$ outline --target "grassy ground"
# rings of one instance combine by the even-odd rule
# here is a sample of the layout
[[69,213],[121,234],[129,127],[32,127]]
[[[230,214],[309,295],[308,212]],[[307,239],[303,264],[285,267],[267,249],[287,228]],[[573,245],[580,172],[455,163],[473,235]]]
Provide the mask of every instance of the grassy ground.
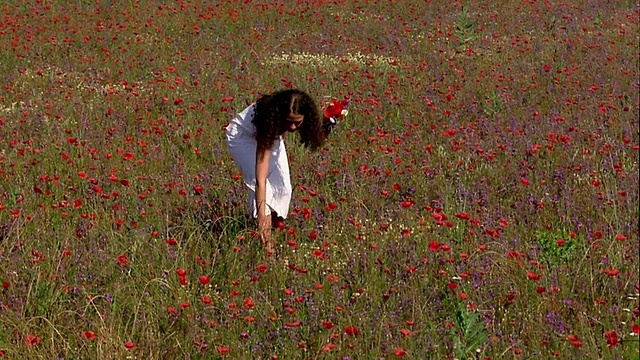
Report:
[[[0,68],[0,353],[8,358],[123,359],[222,358],[339,359],[417,358],[637,359],[639,326],[638,149],[639,143],[638,4],[630,1],[459,1],[387,1],[219,2],[130,0],[115,5],[108,1],[25,1],[0,6]],[[350,112],[322,151],[311,155],[298,146],[295,136],[287,139],[295,194],[285,228],[274,233],[279,243],[275,258],[266,258],[259,241],[253,237],[254,224],[245,219],[245,190],[224,143],[224,125],[258,95],[285,87],[302,87],[324,104],[332,97],[351,100]]]

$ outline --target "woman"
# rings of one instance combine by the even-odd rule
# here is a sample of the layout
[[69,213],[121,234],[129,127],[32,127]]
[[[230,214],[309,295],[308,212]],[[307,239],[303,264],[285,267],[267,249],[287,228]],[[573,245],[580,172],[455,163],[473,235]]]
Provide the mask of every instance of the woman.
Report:
[[279,217],[286,218],[291,198],[292,188],[290,180],[288,160],[282,135],[288,132],[299,132],[300,142],[307,148],[314,151],[318,150],[324,143],[326,135],[323,129],[323,119],[314,100],[305,92],[294,89],[286,89],[267,95],[263,95],[254,103],[235,116],[226,129],[227,143],[230,152],[243,177],[248,190],[248,199],[249,211],[257,221],[261,239],[269,255],[273,254],[275,245],[271,237],[271,230]]

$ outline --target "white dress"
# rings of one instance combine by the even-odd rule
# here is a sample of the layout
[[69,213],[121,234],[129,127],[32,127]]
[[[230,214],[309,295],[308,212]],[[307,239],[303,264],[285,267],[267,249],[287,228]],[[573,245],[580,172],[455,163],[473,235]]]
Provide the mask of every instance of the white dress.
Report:
[[[255,104],[252,104],[234,117],[226,128],[227,146],[236,164],[242,173],[245,184],[248,190],[248,199],[249,213],[257,218],[257,211],[255,197],[256,176],[255,171],[257,142],[255,138],[256,129],[252,121],[254,116]],[[267,206],[265,210],[267,216],[273,211],[283,218],[287,218],[292,192],[288,159],[283,138],[279,137],[274,143],[270,151],[266,191],[266,200]]]

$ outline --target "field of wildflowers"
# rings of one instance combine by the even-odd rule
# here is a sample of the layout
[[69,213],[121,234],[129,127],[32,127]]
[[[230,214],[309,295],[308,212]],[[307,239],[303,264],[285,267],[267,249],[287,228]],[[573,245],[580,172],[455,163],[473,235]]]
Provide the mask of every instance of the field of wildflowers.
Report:
[[[71,1],[25,0],[0,6],[0,358],[175,359],[179,358],[282,359],[513,359],[638,359],[639,323],[638,152],[639,146],[639,4],[627,0],[541,1],[340,1]],[[224,124],[260,94],[286,87],[304,88],[324,104],[333,98],[350,100],[349,115],[337,125],[324,149],[315,155],[303,151],[293,136],[288,140],[294,196],[289,220],[274,234],[279,243],[276,256],[268,259],[245,214],[245,189],[224,143]]]

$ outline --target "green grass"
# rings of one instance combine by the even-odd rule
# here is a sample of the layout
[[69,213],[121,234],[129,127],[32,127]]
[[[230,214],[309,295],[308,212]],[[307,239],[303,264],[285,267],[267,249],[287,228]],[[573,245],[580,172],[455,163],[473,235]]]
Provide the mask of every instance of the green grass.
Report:
[[[0,354],[7,358],[197,358],[364,359],[395,358],[537,358],[638,359],[638,260],[638,5],[626,1],[457,3],[442,2],[272,2],[224,3],[133,1],[117,7],[92,2],[58,3],[27,2],[4,5],[0,26],[0,270]],[[224,142],[224,124],[261,94],[288,86],[305,89],[322,104],[331,97],[351,99],[349,114],[319,153],[306,153],[293,137],[287,139],[294,195],[285,229],[273,232],[278,242],[276,257],[267,258],[246,212],[246,191]],[[604,336],[615,330],[618,343]]]

